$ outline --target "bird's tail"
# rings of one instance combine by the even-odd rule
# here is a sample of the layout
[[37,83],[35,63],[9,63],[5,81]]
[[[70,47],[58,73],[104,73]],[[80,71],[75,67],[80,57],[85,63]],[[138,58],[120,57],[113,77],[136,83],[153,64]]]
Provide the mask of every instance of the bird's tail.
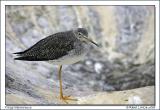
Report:
[[28,56],[25,56],[24,53],[26,52],[22,51],[23,52],[17,52],[12,54],[16,54],[20,57],[14,58],[14,60],[27,60],[32,59]]
[[17,52],[12,54],[20,54],[18,55],[23,54],[26,52],[22,51],[23,52]]
[[30,56],[25,56],[27,57],[18,57],[13,59],[16,60],[21,60],[28,61],[32,61],[34,58]]

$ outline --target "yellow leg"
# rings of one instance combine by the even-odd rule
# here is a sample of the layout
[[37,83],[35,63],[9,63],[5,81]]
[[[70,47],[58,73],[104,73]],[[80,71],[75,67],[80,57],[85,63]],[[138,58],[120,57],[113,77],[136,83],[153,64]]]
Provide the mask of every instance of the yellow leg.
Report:
[[63,96],[62,85],[61,73],[62,69],[62,65],[60,65],[59,68],[59,78],[60,90],[60,98],[64,97]]
[[61,75],[62,71],[61,73],[62,69],[62,65],[60,65],[59,68],[59,77],[60,91],[60,99],[64,101],[64,102],[68,104],[69,103],[65,100],[70,100],[77,101],[77,99],[73,99],[69,97],[71,96],[63,96],[63,92],[62,83]]

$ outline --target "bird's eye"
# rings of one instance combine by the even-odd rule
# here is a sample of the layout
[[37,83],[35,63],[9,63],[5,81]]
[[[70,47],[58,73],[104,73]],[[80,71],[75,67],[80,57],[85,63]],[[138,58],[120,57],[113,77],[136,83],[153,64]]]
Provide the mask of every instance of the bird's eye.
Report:
[[82,35],[79,31],[78,34],[78,35]]

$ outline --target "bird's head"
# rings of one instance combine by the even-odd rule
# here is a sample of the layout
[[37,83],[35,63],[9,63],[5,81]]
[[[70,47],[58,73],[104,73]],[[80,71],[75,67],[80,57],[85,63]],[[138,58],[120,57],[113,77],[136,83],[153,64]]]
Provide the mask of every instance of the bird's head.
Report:
[[92,39],[88,38],[88,33],[86,29],[84,28],[79,28],[73,32],[75,33],[75,34],[77,38],[78,39],[83,42],[87,43],[91,42],[89,43],[92,43],[98,47],[99,47],[99,45],[91,40]]

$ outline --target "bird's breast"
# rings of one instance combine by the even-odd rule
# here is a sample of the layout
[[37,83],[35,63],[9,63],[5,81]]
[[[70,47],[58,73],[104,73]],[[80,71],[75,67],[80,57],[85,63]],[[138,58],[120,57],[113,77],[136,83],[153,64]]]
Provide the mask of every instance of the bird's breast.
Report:
[[50,61],[54,64],[62,65],[67,64],[73,64],[82,60],[83,60],[89,49],[89,46],[86,44],[77,44],[73,47],[75,48],[73,49],[67,53],[68,54],[59,58],[60,59],[58,59]]

